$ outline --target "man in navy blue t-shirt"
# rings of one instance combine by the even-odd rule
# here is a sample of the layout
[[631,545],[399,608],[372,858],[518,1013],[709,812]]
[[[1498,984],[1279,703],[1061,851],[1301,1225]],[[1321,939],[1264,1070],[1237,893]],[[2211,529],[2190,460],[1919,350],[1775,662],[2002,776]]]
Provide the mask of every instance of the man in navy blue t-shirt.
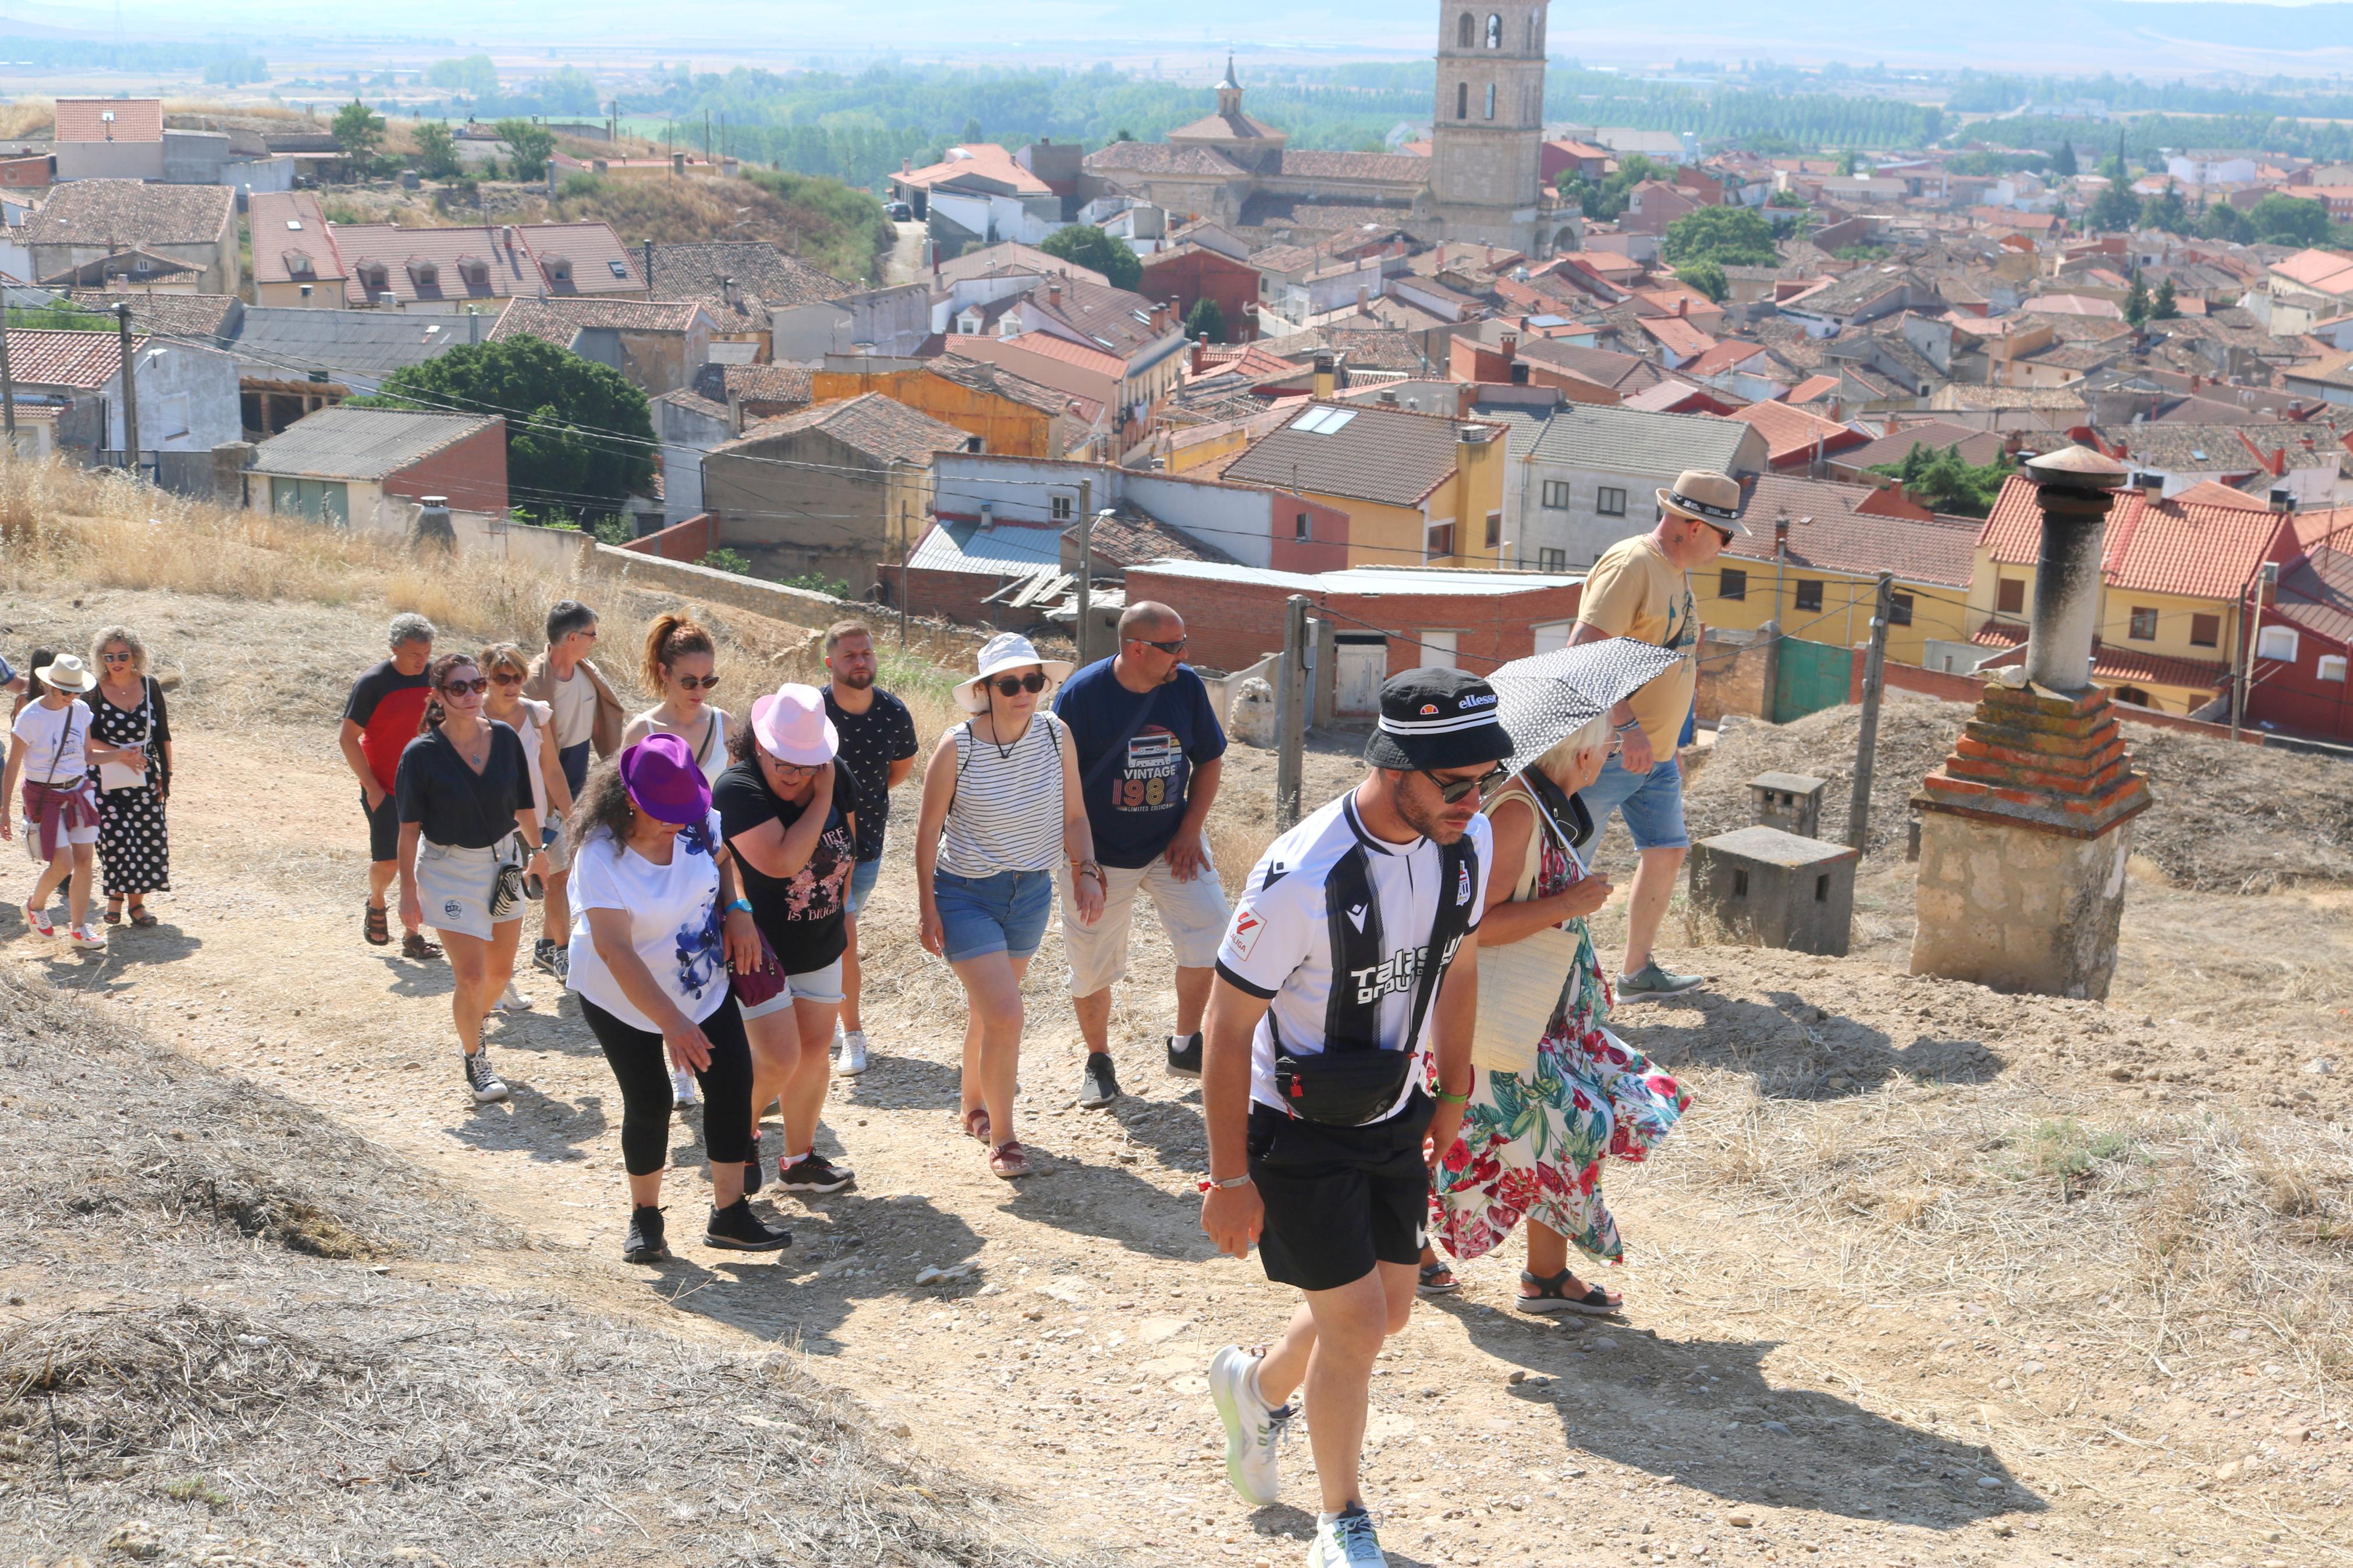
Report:
[[1203,827],[1218,791],[1227,738],[1201,678],[1181,661],[1187,640],[1183,621],[1173,607],[1147,601],[1129,606],[1120,618],[1118,653],[1072,674],[1055,699],[1054,711],[1071,731],[1096,854],[1105,879],[1103,915],[1091,926],[1064,922],[1071,991],[1088,1052],[1079,1100],[1083,1108],[1107,1107],[1121,1092],[1107,1046],[1112,987],[1125,973],[1133,906],[1139,888],[1149,895],[1170,935],[1176,965],[1176,1020],[1166,1044],[1169,1070],[1189,1078],[1200,1075],[1201,1021],[1229,910],[1206,842]]

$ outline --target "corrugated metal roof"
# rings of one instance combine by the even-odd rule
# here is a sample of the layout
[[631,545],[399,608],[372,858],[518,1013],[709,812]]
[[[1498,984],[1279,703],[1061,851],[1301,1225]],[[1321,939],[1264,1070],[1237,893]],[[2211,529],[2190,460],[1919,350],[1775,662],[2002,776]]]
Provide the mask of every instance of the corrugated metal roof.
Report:
[[251,468],[259,473],[338,479],[380,479],[466,437],[503,424],[499,417],[339,406],[315,412],[258,447]]
[[921,539],[910,560],[910,568],[967,573],[994,576],[1023,575],[1060,563],[1060,533],[1054,527],[1001,523],[985,528],[977,523],[940,521]]
[[[431,360],[469,340],[469,323],[463,316],[424,316],[385,311],[284,307],[248,307],[230,346],[240,361],[240,374],[277,380],[299,379],[316,369],[342,380],[353,377],[377,382],[396,370]],[[474,328],[487,337],[491,322],[482,321]]]
[[1482,572],[1471,570],[1361,567],[1317,574],[1278,572],[1249,566],[1208,562],[1156,561],[1139,568],[1176,577],[1277,587],[1298,593],[1318,592],[1360,596],[1411,595],[1493,597],[1577,585],[1586,581],[1583,574]]
[[1514,458],[1532,454],[1537,460],[1604,472],[1652,475],[1667,480],[1689,467],[1732,472],[1748,432],[1746,426],[1714,416],[1659,412],[1566,401],[1546,417],[1515,412],[1509,404],[1473,405],[1479,416],[1503,420],[1511,426],[1510,453]]

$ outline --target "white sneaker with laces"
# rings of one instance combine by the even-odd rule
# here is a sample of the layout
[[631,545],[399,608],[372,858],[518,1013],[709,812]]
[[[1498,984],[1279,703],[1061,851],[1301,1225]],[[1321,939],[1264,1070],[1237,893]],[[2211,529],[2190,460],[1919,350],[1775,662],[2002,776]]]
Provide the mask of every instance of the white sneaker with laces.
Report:
[[107,939],[103,932],[94,926],[84,924],[69,927],[69,940],[72,947],[87,951],[104,952],[107,947]]
[[511,1011],[528,1011],[532,1005],[531,1000],[519,992],[514,981],[510,979],[502,994],[494,1005],[497,1009]]
[[1237,1494],[1254,1506],[1268,1506],[1278,1500],[1280,1488],[1277,1451],[1293,1412],[1290,1406],[1269,1409],[1256,1390],[1255,1374],[1260,1358],[1236,1346],[1228,1346],[1215,1353],[1207,1373],[1211,1394],[1226,1431],[1227,1475]]
[[686,1069],[675,1069],[671,1075],[675,1107],[682,1109],[698,1104],[696,1080],[692,1072]]
[[868,1051],[865,1035],[862,1030],[842,1032],[838,1037],[834,1071],[848,1076],[862,1074],[868,1067]]
[[1319,1516],[1315,1535],[1307,1558],[1308,1568],[1388,1568],[1388,1562],[1377,1542],[1373,1522],[1361,1506],[1354,1506],[1336,1516]]

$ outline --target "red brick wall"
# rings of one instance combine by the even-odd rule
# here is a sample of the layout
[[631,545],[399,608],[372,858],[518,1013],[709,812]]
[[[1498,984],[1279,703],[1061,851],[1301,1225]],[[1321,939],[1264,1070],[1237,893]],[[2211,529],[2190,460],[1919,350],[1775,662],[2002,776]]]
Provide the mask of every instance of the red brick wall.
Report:
[[[1883,667],[1887,688],[1974,705],[1982,697],[1988,680],[1981,675],[1942,672],[1890,661]],[[2111,703],[2118,721],[2228,738],[2231,729],[2227,723],[2215,723],[2121,702]],[[1862,700],[1862,677],[1866,661],[1859,657],[1852,661],[1847,701],[1857,704]],[[2241,739],[2260,744],[2263,737],[2257,731],[2244,731]],[[2257,717],[2263,716],[2260,701],[2253,707]]]
[[387,477],[382,485],[385,494],[417,500],[427,496],[444,496],[454,510],[500,514],[508,509],[506,432],[501,422],[462,440]]
[[46,185],[53,182],[54,158],[47,155],[0,160],[0,186],[14,187],[37,187]]
[[[1393,595],[1332,594],[1308,589],[1308,598],[1343,631],[1380,630],[1390,634],[1389,668],[1391,674],[1424,662],[1418,636],[1428,629],[1457,632],[1457,658],[1461,667],[1480,673],[1532,652],[1535,624],[1575,618],[1581,584],[1501,595]],[[1147,597],[1169,604],[1185,617],[1193,657],[1204,665],[1225,669],[1240,668],[1282,645],[1284,606],[1293,589],[1281,584],[1209,581],[1156,574],[1147,567],[1134,567],[1125,575],[1130,600]]]
[[1172,301],[1178,322],[1204,295],[1216,300],[1224,321],[1226,342],[1245,342],[1257,337],[1255,311],[1260,277],[1256,269],[1216,252],[1197,249],[1164,258],[1144,258],[1144,270],[1136,290],[1149,300]]
[[[1347,565],[1350,518],[1345,511],[1279,491],[1271,498],[1273,527],[1270,554],[1272,570],[1288,573],[1314,574],[1343,569]],[[1303,510],[1309,515],[1309,541],[1303,542],[1295,538],[1297,514]]]
[[[914,615],[937,616],[969,625],[1020,629],[1036,623],[1040,617],[1032,610],[1007,612],[1001,606],[980,602],[1013,578],[998,578],[976,574],[913,568],[905,574],[911,596],[908,606]],[[875,569],[893,610],[898,606],[901,569],[895,563],[880,563]]]
[[653,533],[627,542],[620,548],[669,560],[697,563],[721,544],[718,519],[705,511]]

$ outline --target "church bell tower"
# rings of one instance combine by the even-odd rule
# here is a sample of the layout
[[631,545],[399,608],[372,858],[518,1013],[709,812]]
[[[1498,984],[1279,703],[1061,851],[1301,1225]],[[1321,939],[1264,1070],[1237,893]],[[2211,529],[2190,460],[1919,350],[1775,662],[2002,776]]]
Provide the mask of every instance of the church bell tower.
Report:
[[1453,0],[1440,5],[1432,138],[1431,196],[1446,238],[1504,246],[1534,256],[1539,254],[1541,206],[1540,173],[1547,0]]

